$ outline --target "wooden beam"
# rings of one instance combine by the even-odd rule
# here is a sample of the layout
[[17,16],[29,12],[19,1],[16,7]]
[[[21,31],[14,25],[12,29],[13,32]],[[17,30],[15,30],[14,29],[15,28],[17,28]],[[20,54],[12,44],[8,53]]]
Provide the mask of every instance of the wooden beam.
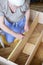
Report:
[[43,31],[42,31],[35,44],[36,44],[33,51],[27,60],[25,65],[29,65],[36,52],[39,46],[42,39]]
[[21,51],[22,50],[29,39],[33,32],[38,23],[38,19],[39,15],[37,15],[31,25],[30,28],[29,32],[26,33],[28,34],[26,34],[24,39],[20,40],[18,44],[16,46],[8,57],[8,59],[13,61],[13,57],[14,57],[14,61],[15,61]]

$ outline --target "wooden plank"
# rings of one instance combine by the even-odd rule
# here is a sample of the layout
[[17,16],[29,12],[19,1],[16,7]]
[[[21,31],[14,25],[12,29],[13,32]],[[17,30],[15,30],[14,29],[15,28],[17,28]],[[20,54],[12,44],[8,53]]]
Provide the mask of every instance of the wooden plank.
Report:
[[28,43],[27,43],[24,48],[23,50],[23,54],[24,53],[28,55],[30,55],[32,53],[35,46],[34,44]]
[[21,52],[17,59],[16,59],[15,63],[17,63],[19,65],[25,65],[25,63],[27,60],[29,56],[30,55],[25,54]]
[[26,34],[24,39],[20,40],[19,42],[13,50],[9,56],[8,59],[13,61],[13,56],[15,61],[21,51],[22,50],[29,39],[33,32],[38,23],[38,16],[40,15],[37,15],[34,20],[30,27],[29,33],[28,31],[27,34]]
[[43,61],[43,43],[41,42],[39,47],[35,55],[35,57],[39,59],[41,61]]
[[18,65],[14,63],[0,56],[0,65]]
[[25,65],[29,65],[36,52],[39,46],[42,39],[43,31],[42,31],[35,44],[36,44],[34,49],[32,53],[27,60]]
[[34,44],[35,44],[36,41],[40,34],[41,33],[34,33],[36,34],[33,33],[30,38],[28,42]]
[[[12,52],[13,48],[9,47],[5,48],[0,48],[0,56],[7,58],[10,53]],[[3,52],[4,52],[4,53],[3,54]]]

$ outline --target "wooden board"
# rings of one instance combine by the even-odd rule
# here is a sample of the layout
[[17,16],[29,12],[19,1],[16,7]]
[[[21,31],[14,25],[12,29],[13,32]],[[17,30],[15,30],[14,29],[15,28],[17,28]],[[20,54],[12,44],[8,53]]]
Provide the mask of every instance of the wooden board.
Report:
[[[13,49],[10,47],[6,47],[8,48],[1,48],[0,51],[0,56],[7,58],[10,53],[11,53]],[[3,54],[3,52],[4,52],[4,53]]]
[[25,65],[25,63],[27,60],[29,56],[30,55],[28,55],[24,53],[22,51],[16,60],[15,63],[17,63],[19,65]]
[[38,16],[40,15],[37,15],[34,20],[32,24],[31,25],[29,32],[28,31],[24,39],[20,40],[20,41],[11,53],[8,58],[8,59],[13,61],[13,56],[15,61],[16,59],[23,48],[30,37],[38,23]]
[[30,55],[32,52],[35,46],[34,44],[28,43],[27,43],[24,48],[23,50],[23,54],[24,53],[28,55]]
[[28,41],[30,43],[35,44],[36,41],[40,34],[41,33],[35,33],[34,35],[34,32]]
[[43,61],[43,43],[41,42],[39,47],[35,55],[35,57],[39,59],[41,61]]

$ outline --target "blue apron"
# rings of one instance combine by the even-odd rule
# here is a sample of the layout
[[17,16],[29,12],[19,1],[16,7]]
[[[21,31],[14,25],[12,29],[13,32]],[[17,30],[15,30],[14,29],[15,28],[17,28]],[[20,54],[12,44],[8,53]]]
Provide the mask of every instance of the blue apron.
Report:
[[[14,23],[8,22],[5,18],[5,24],[8,28],[17,33],[23,33],[24,31],[24,27],[26,19],[26,17],[23,18],[16,23]],[[11,35],[5,32],[4,33],[4,34],[8,43],[12,43],[14,40],[16,38]]]

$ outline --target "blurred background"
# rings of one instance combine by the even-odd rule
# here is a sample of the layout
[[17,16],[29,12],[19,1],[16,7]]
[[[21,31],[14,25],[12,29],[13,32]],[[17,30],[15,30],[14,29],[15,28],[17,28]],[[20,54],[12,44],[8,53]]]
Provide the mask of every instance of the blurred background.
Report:
[[31,0],[31,3],[36,3],[38,2],[42,3],[43,1],[43,0]]
[[43,0],[31,0],[30,5],[31,3],[30,7],[31,9],[36,10],[42,12],[43,12]]

